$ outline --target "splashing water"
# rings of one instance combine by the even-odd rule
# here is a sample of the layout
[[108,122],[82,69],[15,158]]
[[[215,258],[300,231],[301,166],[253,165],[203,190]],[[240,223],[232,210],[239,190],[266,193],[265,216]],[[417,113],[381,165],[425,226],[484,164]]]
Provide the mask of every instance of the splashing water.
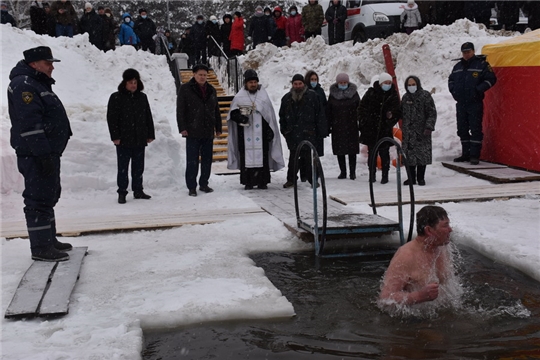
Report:
[[[491,318],[503,316],[510,316],[516,318],[531,317],[531,312],[522,304],[521,300],[515,298],[503,290],[497,289],[487,284],[473,287],[464,285],[460,275],[460,269],[467,265],[454,242],[450,242],[445,248],[441,249],[439,256],[448,256],[447,280],[439,285],[439,295],[435,300],[417,304],[409,305],[386,299],[378,299],[376,303],[379,308],[393,317],[406,318],[433,319],[448,311],[460,314]],[[438,282],[434,265],[429,271],[428,282]]]

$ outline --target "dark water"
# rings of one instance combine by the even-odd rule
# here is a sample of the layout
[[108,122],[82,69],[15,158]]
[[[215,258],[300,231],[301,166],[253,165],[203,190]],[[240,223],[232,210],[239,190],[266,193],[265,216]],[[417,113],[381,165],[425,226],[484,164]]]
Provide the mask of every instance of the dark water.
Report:
[[264,269],[267,276],[293,304],[297,317],[270,321],[246,321],[213,323],[172,330],[145,333],[143,359],[340,359],[344,358],[361,359],[540,359],[540,284],[515,270],[494,262],[469,249],[461,248],[462,264],[459,270],[465,292],[461,309],[442,310],[433,318],[393,318],[379,309],[375,303],[381,278],[389,262],[389,258],[368,261],[356,259],[342,259],[317,261],[312,253],[291,254],[273,253],[251,255],[256,264]]

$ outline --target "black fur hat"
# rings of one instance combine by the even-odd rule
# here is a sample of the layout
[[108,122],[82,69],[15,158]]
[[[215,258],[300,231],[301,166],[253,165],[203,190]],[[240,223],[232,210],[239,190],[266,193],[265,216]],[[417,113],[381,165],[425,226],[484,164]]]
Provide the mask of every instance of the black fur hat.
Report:
[[123,73],[122,77],[124,81],[128,81],[133,79],[140,80],[140,75],[138,71],[132,68],[126,69]]

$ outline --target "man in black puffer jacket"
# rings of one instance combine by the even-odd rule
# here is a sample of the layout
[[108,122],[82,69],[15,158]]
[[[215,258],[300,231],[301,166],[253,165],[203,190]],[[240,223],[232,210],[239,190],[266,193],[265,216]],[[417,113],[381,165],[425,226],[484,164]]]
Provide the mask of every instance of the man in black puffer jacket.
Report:
[[450,92],[457,102],[456,106],[457,122],[457,134],[460,138],[462,146],[462,155],[454,160],[454,162],[469,162],[473,165],[478,165],[482,147],[483,135],[482,126],[484,93],[496,84],[497,78],[488,62],[486,60],[486,56],[476,56],[474,50],[474,45],[468,41],[462,45],[461,49],[463,57],[460,60],[454,67],[449,77],[448,84]]
[[222,122],[215,88],[207,82],[209,68],[205,65],[199,64],[193,67],[193,78],[180,87],[177,98],[177,120],[180,133],[186,138],[186,172],[185,177],[190,196],[197,196],[196,188],[199,165],[199,156],[201,161],[201,174],[199,178],[199,190],[208,193],[214,191],[207,185],[211,173],[214,132],[219,137],[222,132]]
[[60,180],[60,158],[66,147],[69,139],[72,134],[68,117],[61,101],[51,89],[55,81],[51,76],[54,69],[53,62],[61,61],[54,58],[49,47],[41,46],[24,51],[24,58],[11,70],[8,91],[8,105],[11,122],[11,145],[16,151],[18,168],[24,179],[25,188],[23,192],[24,210],[33,260],[50,261],[61,261],[69,259],[69,254],[62,252],[73,249],[70,244],[58,242],[56,238],[56,231],[54,207],[59,199],[61,191]]
[[143,192],[143,175],[144,169],[145,147],[155,139],[153,118],[147,96],[143,92],[144,86],[136,69],[126,69],[122,75],[123,80],[118,87],[118,91],[110,96],[107,109],[107,120],[111,139],[116,147],[118,172],[117,171],[118,197],[118,202],[122,204],[126,203],[127,188],[129,183],[128,176],[128,168],[131,160],[132,189],[135,199],[148,199],[152,197]]

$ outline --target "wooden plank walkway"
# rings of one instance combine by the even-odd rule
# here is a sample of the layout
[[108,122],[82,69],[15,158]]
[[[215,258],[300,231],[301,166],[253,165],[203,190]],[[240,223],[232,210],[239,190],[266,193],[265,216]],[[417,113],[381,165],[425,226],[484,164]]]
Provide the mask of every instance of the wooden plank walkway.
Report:
[[517,182],[532,181],[540,180],[540,174],[523,170],[511,168],[504,165],[490,163],[488,162],[481,162],[477,165],[473,165],[466,163],[442,162],[443,166],[468,175],[490,181],[497,184]]
[[[242,194],[252,199],[263,209],[278,219],[292,232],[298,237],[305,241],[314,242],[313,233],[299,227],[297,223],[294,199],[294,189],[281,189],[280,186],[272,185],[265,191],[255,189],[246,191]],[[386,227],[397,224],[395,222],[377,215],[369,214],[352,213],[342,205],[337,202],[331,201],[327,201],[327,227],[328,233],[339,234],[346,236],[358,237],[358,234],[353,234],[353,229],[359,229],[372,227],[377,224]],[[302,222],[309,227],[314,226],[313,196],[312,189],[307,185],[300,184],[298,194],[299,209]],[[318,224],[322,227],[323,210],[322,191],[318,188]]]
[[[198,224],[204,224],[222,222],[230,218],[236,218],[242,216],[247,216],[264,212],[258,207],[236,209],[212,210],[204,212],[174,213],[146,214],[135,214],[116,216],[90,217],[76,218],[78,219],[59,218],[57,221],[57,233],[66,236],[77,236],[84,233],[90,233],[111,231],[152,229],[178,227],[185,225]],[[11,222],[2,222],[0,236],[4,237],[8,239],[28,236],[25,223],[24,221],[15,221]]]
[[84,257],[87,253],[87,247],[77,247],[69,251],[70,259],[62,262],[52,262],[34,261],[24,275],[5,313],[5,318],[16,318],[42,316],[55,316],[68,314],[69,308],[69,299],[74,288],[75,284],[79,277],[80,271]]
[[[520,182],[522,183],[495,184],[487,184],[484,186],[475,186],[448,188],[431,189],[414,186],[415,204],[428,204],[446,202],[471,201],[485,201],[489,200],[519,197],[530,195],[536,195],[540,194],[540,182]],[[349,193],[333,194],[329,197],[335,201],[345,205],[356,203],[370,203],[370,197],[369,193]],[[397,194],[394,188],[394,191],[375,192],[375,200],[377,206],[390,206],[397,205]],[[402,195],[403,203],[410,203],[410,195],[407,187],[403,187],[403,193]]]

